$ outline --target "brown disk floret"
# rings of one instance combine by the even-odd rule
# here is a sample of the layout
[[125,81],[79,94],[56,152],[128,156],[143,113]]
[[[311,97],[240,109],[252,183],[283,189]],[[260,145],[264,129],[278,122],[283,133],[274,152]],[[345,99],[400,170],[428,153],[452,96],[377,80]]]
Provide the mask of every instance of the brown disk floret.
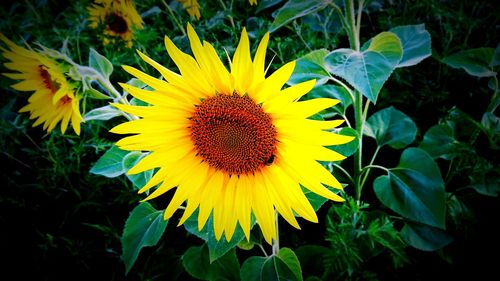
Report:
[[253,173],[265,165],[270,165],[270,159],[275,159],[276,147],[276,131],[270,116],[262,110],[261,106],[257,105],[249,96],[231,95],[219,95],[204,99],[196,109],[191,119],[191,138],[196,148],[197,154],[214,167],[230,174],[240,175]]

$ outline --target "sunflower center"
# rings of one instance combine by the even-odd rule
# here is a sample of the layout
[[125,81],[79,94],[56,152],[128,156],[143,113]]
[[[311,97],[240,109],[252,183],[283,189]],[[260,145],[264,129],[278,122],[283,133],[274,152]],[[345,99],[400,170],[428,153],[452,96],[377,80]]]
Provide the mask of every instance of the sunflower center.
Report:
[[108,18],[108,29],[112,31],[119,34],[125,33],[128,29],[128,25],[126,21],[121,15],[115,14],[111,14]]
[[274,155],[276,151],[276,131],[270,116],[248,96],[233,95],[222,95],[206,98],[196,109],[191,119],[191,138],[196,148],[197,154],[214,167],[230,174],[251,174],[266,165],[270,165],[274,159]]
[[39,65],[38,68],[40,75],[43,81],[46,88],[50,90],[53,94],[57,92],[59,90],[60,86],[60,84],[53,80],[52,79],[50,73],[41,65]]

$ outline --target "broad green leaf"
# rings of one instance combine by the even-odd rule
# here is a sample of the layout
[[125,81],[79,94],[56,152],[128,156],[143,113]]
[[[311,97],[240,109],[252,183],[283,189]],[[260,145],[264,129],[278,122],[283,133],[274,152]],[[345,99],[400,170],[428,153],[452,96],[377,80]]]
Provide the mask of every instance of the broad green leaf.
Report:
[[376,103],[378,95],[383,85],[400,61],[403,55],[402,45],[398,37],[393,32],[382,32],[373,38],[363,46],[361,51],[357,51],[349,49],[338,49],[331,52],[325,57],[325,67],[331,73],[344,79],[372,102]]
[[307,99],[320,98],[331,98],[337,99],[341,102],[330,109],[336,112],[342,116],[345,116],[346,109],[352,104],[352,98],[344,87],[333,85],[327,84],[329,85],[323,85],[314,87],[306,96]]
[[[302,270],[308,273],[308,275],[313,275],[320,276],[324,273],[325,269],[323,263],[317,262],[324,259],[327,253],[331,252],[330,248],[323,246],[316,245],[310,244],[306,244],[295,249],[295,252],[300,262]],[[310,276],[307,276],[305,280],[309,280]]]
[[470,187],[474,188],[477,192],[483,195],[488,196],[497,197],[500,192],[500,170],[492,167],[481,167],[477,172],[472,174],[470,177],[471,182]]
[[492,69],[490,65],[493,60],[494,52],[495,50],[492,48],[477,48],[475,49],[465,50],[451,55],[441,60],[441,62],[446,64],[451,67],[456,68],[460,68],[464,69],[467,73],[473,76],[480,77],[489,77],[497,75]]
[[166,228],[168,221],[164,220],[162,215],[163,211],[158,211],[147,202],[143,202],[134,208],[126,221],[121,241],[122,247],[122,260],[124,261],[127,274],[135,262],[142,248],[148,246],[154,246],[158,243]]
[[257,13],[261,12],[261,11],[274,6],[284,1],[285,0],[260,0],[262,1],[258,1],[258,5],[255,13]]
[[[189,217],[184,224],[185,229],[189,232],[206,241],[209,251],[210,263],[216,260],[225,254],[246,238],[241,228],[238,223],[234,233],[229,243],[226,239],[225,234],[223,234],[220,240],[216,240],[213,224],[213,215],[211,214],[205,225],[201,231],[198,230],[198,224],[197,220],[198,216],[198,210]],[[251,227],[253,227],[255,222],[253,219]]]
[[89,50],[89,66],[91,67],[100,73],[108,80],[113,71],[113,66],[111,62],[105,57],[98,53],[95,49],[91,48]]
[[91,169],[90,173],[102,175],[111,178],[119,176],[125,173],[126,171],[123,166],[122,162],[123,158],[130,152],[122,150],[115,146],[113,146],[102,156],[101,156]]
[[198,279],[203,280],[240,280],[239,275],[240,266],[234,249],[228,252],[217,260],[212,262],[208,258],[208,249],[206,243],[201,246],[195,247],[191,247],[182,255],[182,264],[186,271],[192,276]]
[[495,67],[499,65],[500,65],[500,44],[499,42],[494,52],[493,57],[491,61],[489,66],[491,67]]
[[416,125],[412,119],[402,112],[396,109],[392,106],[381,110],[372,115],[365,123],[364,134],[372,138],[374,138],[379,146],[389,145],[393,148],[400,149],[412,143],[415,139],[417,131]]
[[407,222],[404,226],[401,231],[402,238],[410,245],[415,248],[419,249],[423,251],[434,251],[439,249],[447,245],[453,241],[452,237],[444,231],[438,228],[433,227],[426,225],[419,224],[415,223]]
[[269,28],[269,32],[273,32],[285,25],[293,20],[315,12],[324,8],[332,1],[330,0],[311,0],[307,1],[295,0],[290,0],[286,3],[278,10],[273,22]]
[[438,166],[426,152],[418,148],[408,148],[403,152],[398,166],[389,170],[388,175],[379,176],[374,182],[374,190],[377,197],[383,204],[404,217],[417,222],[440,228],[445,229],[445,192],[444,183]]
[[352,155],[358,150],[359,146],[359,141],[357,141],[359,138],[358,132],[355,130],[349,127],[344,127],[339,130],[338,134],[342,135],[355,137],[355,139],[347,143],[339,145],[332,146],[328,146],[328,148],[337,152],[341,154],[347,158],[348,157]]
[[397,35],[401,42],[403,50],[403,56],[401,60],[396,67],[405,67],[412,66],[417,64],[432,54],[431,45],[431,37],[429,33],[425,28],[425,24],[420,24],[418,25],[412,25],[400,26],[390,29],[389,31],[394,33]]
[[292,271],[295,275],[297,279],[298,280],[302,280],[302,272],[300,263],[295,253],[289,248],[283,247],[285,248],[280,248],[278,253],[277,255]]
[[[299,262],[292,250],[287,249],[283,255],[274,255],[267,257],[254,256],[247,259],[242,265],[240,275],[242,281],[274,281],[285,280],[302,281],[302,275]],[[287,248],[282,248],[280,251]]]
[[294,85],[306,81],[313,79],[316,79],[316,86],[324,84],[328,81],[329,77],[329,73],[325,70],[323,61],[328,52],[326,49],[320,49],[312,52],[300,58],[296,61],[296,65],[294,71],[291,76],[287,82],[290,85]]
[[458,142],[455,138],[454,133],[454,128],[447,123],[438,124],[430,128],[425,134],[422,141],[419,145],[419,147],[427,152],[433,159],[440,158],[450,160],[456,156],[457,152],[457,146]]
[[[128,179],[132,182],[134,186],[138,189],[142,188],[151,178],[155,169],[151,169],[137,174],[130,175],[126,175]],[[132,151],[126,155],[123,159],[122,163],[125,171],[129,170],[134,166],[144,157],[148,154],[137,151]]]
[[500,118],[495,115],[494,113],[490,112],[485,112],[482,117],[481,121],[481,125],[482,125],[486,133],[492,141],[494,144],[496,141],[500,136]]
[[96,108],[86,113],[83,117],[83,121],[98,120],[105,121],[121,115],[121,111],[116,108],[109,105],[107,105],[102,107]]

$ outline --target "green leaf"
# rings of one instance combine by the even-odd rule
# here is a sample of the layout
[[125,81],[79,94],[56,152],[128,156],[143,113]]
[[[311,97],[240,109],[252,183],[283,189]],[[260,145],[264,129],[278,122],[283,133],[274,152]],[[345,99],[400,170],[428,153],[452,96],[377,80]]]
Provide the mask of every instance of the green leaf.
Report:
[[126,273],[128,273],[138,257],[140,251],[143,247],[156,245],[165,231],[168,221],[163,220],[162,211],[159,211],[154,208],[147,202],[143,202],[134,208],[126,221],[121,241],[122,245],[122,260],[124,261],[126,269]]
[[365,124],[364,134],[375,139],[379,146],[389,145],[393,148],[400,149],[412,143],[415,139],[417,131],[417,127],[413,120],[402,112],[396,109],[392,106],[390,106],[377,112],[370,117]]
[[347,143],[340,145],[330,146],[326,147],[337,152],[341,154],[347,158],[348,157],[352,155],[358,150],[359,146],[359,141],[356,140],[360,138],[357,131],[349,127],[342,127],[338,132],[338,134],[342,135],[355,137],[355,139]]
[[345,116],[346,110],[352,103],[352,98],[344,87],[333,85],[328,84],[328,85],[315,86],[306,96],[307,99],[320,98],[331,98],[337,99],[341,102],[330,109],[336,112],[342,116]]
[[500,65],[500,44],[499,42],[494,52],[493,57],[489,66],[491,67],[495,67],[499,65]]
[[240,280],[239,275],[239,271],[240,269],[238,260],[234,249],[228,252],[217,260],[213,262],[209,261],[208,254],[208,250],[206,244],[201,245],[203,246],[191,247],[182,255],[182,263],[186,271],[192,276],[201,280]]
[[94,69],[100,73],[108,80],[113,71],[113,66],[111,62],[105,57],[98,53],[95,49],[91,48],[89,50],[89,66]]
[[490,65],[492,63],[495,50],[492,48],[477,48],[475,49],[465,50],[451,55],[441,60],[441,62],[446,64],[451,67],[456,68],[460,68],[464,69],[467,73],[473,76],[480,77],[491,77],[496,75],[496,72],[493,71]]
[[401,234],[404,240],[410,245],[415,248],[425,251],[434,251],[439,249],[447,245],[453,241],[452,237],[444,231],[438,228],[433,227],[426,225],[419,224],[415,223],[407,222],[401,230]]
[[331,52],[325,57],[325,67],[331,73],[344,79],[372,102],[376,103],[378,95],[383,85],[400,61],[403,55],[402,45],[398,37],[393,32],[382,32],[373,38],[363,46],[362,51],[357,51],[349,49],[338,49]]
[[[303,280],[299,261],[293,251],[287,248],[281,248],[277,255],[273,255],[269,257],[262,257],[254,256],[247,259],[242,265],[240,275],[242,281],[263,281],[286,280],[290,280],[299,281]],[[280,254],[283,250],[285,253]]]
[[289,248],[283,247],[285,248],[280,248],[278,253],[277,255],[292,271],[295,275],[297,279],[298,280],[302,280],[302,272],[300,263],[295,253]]
[[433,159],[440,158],[450,160],[457,155],[457,146],[458,142],[455,138],[454,133],[454,128],[447,123],[435,125],[428,130],[425,134],[422,141],[419,145],[419,147],[427,152]]
[[121,111],[114,107],[109,105],[107,105],[102,107],[96,108],[86,113],[83,117],[83,122],[89,121],[92,120],[99,120],[104,121],[109,120],[120,115],[121,115]]
[[91,169],[90,173],[102,175],[111,178],[119,176],[126,172],[122,164],[123,158],[130,152],[122,150],[115,146],[113,146],[102,156],[101,156]]
[[429,33],[425,28],[425,24],[420,24],[418,25],[412,25],[400,26],[390,29],[390,31],[396,34],[400,40],[402,45],[403,51],[403,56],[401,60],[396,67],[405,67],[412,66],[417,64],[432,54],[431,45],[431,37]]
[[274,6],[284,1],[285,0],[261,0],[263,1],[258,1],[258,5],[255,13],[258,13],[266,9]]
[[417,148],[408,148],[403,152],[398,166],[389,170],[388,175],[381,176],[375,179],[374,184],[374,190],[377,197],[383,204],[404,217],[417,222],[440,228],[445,229],[445,192],[444,183],[438,166],[433,160],[424,150]]
[[[321,276],[323,273],[324,275],[325,267],[323,263],[317,262],[320,260],[324,260],[326,255],[332,251],[328,247],[310,244],[306,244],[295,249],[295,252],[300,262],[303,271],[308,273],[308,275],[312,275]],[[305,280],[309,280],[310,276],[307,276]]]
[[[138,189],[142,188],[152,177],[154,170],[155,169],[151,169],[137,174],[130,175],[126,175],[128,179],[132,182],[134,186]],[[134,166],[144,157],[148,154],[137,151],[132,151],[126,155],[123,159],[122,163],[125,171],[129,170]]]
[[320,49],[312,52],[300,58],[296,61],[296,65],[294,71],[291,76],[287,82],[290,85],[294,85],[306,81],[313,79],[316,79],[316,86],[324,84],[328,81],[329,77],[329,73],[325,70],[324,65],[324,58],[329,52],[325,49]]
[[[231,249],[238,245],[242,241],[246,238],[241,228],[238,223],[234,233],[229,243],[226,239],[225,234],[223,234],[220,240],[216,240],[213,224],[213,215],[211,214],[202,230],[200,232],[198,229],[198,224],[197,220],[198,216],[198,209],[188,218],[184,224],[185,229],[190,233],[193,234],[207,242],[209,252],[210,262],[213,262],[225,254]],[[253,220],[251,226],[252,228],[256,220]]]
[[315,12],[324,8],[328,5],[331,0],[311,0],[307,1],[297,0],[290,0],[286,3],[278,10],[273,22],[269,28],[269,32],[273,32],[285,25],[293,20]]

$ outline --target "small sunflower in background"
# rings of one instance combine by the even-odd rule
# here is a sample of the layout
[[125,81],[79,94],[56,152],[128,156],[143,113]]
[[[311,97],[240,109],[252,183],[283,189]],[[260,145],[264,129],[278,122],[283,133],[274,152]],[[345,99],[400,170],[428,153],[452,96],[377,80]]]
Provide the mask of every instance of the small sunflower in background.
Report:
[[250,5],[257,5],[257,0],[249,0]]
[[90,27],[96,29],[103,29],[103,44],[106,45],[116,43],[118,38],[124,42],[126,47],[130,48],[133,44],[134,30],[143,29],[143,24],[141,16],[138,13],[132,0],[95,0],[91,6],[87,8],[89,13]]
[[21,108],[19,112],[30,112],[30,119],[36,119],[32,126],[43,125],[43,129],[50,133],[60,122],[60,131],[64,134],[70,122],[74,131],[78,136],[80,133],[80,124],[82,121],[82,116],[79,109],[81,96],[77,94],[78,83],[69,79],[66,75],[72,65],[61,60],[64,56],[56,51],[44,48],[38,51],[21,47],[17,45],[2,34],[0,34],[0,41],[4,43],[4,46],[0,46],[1,55],[10,61],[4,63],[4,67],[15,72],[11,73],[3,73],[3,75],[14,80],[21,80],[11,86],[14,90],[21,91],[35,92],[29,97],[27,105]]
[[168,220],[182,204],[187,201],[179,225],[183,224],[198,208],[198,228],[202,229],[212,213],[215,238],[220,239],[223,233],[228,241],[232,238],[238,222],[245,235],[249,240],[252,213],[266,240],[270,244],[277,238],[276,211],[294,227],[300,228],[295,216],[314,222],[318,221],[315,211],[306,197],[301,186],[332,201],[345,201],[325,185],[341,190],[342,186],[332,174],[317,161],[337,161],[346,157],[325,147],[347,143],[354,138],[337,134],[330,130],[342,124],[343,120],[323,121],[307,119],[322,110],[334,106],[339,100],[324,98],[302,101],[297,101],[314,87],[316,81],[312,80],[282,89],[294,70],[295,61],[289,62],[270,75],[266,77],[265,56],[270,33],[263,37],[252,61],[248,35],[244,28],[230,65],[230,72],[224,65],[213,46],[207,42],[202,43],[192,26],[187,24],[188,36],[194,57],[179,50],[169,38],[165,37],[166,50],[178,68],[181,74],[173,72],[142,53],[138,52],[141,58],[160,72],[165,80],[160,80],[129,66],[124,66],[125,70],[152,87],[152,91],[121,84],[124,89],[135,97],[146,102],[150,106],[114,105],[123,111],[142,118],[113,127],[110,132],[129,135],[115,143],[122,149],[150,152],[127,173],[134,174],[153,169],[158,169],[153,177],[139,192],[143,192],[156,187],[144,200],[150,200],[175,188],[175,192],[163,215]]
[[178,2],[182,4],[182,6],[190,16],[196,18],[194,19],[199,20],[201,16],[200,11],[200,6],[197,0],[177,0]]

